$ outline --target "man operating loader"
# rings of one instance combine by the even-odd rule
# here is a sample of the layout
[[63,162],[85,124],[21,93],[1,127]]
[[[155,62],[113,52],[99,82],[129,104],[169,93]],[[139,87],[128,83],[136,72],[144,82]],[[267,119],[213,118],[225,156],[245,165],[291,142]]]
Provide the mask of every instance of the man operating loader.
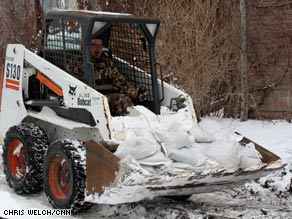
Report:
[[[118,70],[114,65],[113,61],[111,60],[103,54],[103,42],[102,38],[92,39],[90,46],[91,60],[94,65],[95,82],[97,89],[106,90],[103,93],[107,96],[109,103],[110,108],[112,116],[121,116],[127,114],[132,106],[138,101],[143,101],[144,96],[143,93],[143,88],[138,87],[121,73]],[[74,60],[69,63],[70,72],[74,74],[78,74],[76,71],[83,69],[78,65],[78,61]],[[99,87],[104,85],[108,85],[112,87],[111,90]]]

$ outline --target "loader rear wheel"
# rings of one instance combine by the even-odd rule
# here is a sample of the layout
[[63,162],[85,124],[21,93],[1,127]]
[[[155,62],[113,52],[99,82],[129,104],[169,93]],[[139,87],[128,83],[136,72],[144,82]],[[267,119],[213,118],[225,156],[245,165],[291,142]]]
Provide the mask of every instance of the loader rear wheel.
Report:
[[85,197],[86,183],[86,167],[85,148],[85,144],[78,140],[72,140],[66,139],[53,142],[50,146],[45,156],[44,165],[44,189],[49,201],[55,208],[62,209],[71,209],[74,213],[87,210],[92,204],[84,202]]
[[23,123],[12,127],[7,131],[6,136],[4,141],[3,156],[4,172],[6,176],[6,179],[9,185],[15,192],[29,194],[38,192],[43,189],[43,172],[42,174],[43,167],[44,153],[48,146],[48,139],[46,134],[44,130],[38,126],[34,124],[28,123]]

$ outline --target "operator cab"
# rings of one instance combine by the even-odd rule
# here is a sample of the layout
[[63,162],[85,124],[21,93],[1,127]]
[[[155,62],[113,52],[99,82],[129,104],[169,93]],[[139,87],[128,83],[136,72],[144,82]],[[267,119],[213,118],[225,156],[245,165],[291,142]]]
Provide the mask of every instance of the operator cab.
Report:
[[[103,90],[95,84],[94,75],[94,67],[90,53],[90,46],[91,40],[102,36],[104,48],[103,50],[106,54],[113,62],[117,69],[137,86],[145,88],[145,100],[138,104],[143,105],[158,115],[160,111],[160,96],[159,92],[156,72],[155,53],[155,42],[159,25],[159,20],[140,17],[127,14],[123,14],[104,12],[84,11],[57,10],[48,12],[43,28],[39,50],[39,54],[47,60],[100,92],[105,94],[108,90]],[[77,62],[82,64],[76,64]]]

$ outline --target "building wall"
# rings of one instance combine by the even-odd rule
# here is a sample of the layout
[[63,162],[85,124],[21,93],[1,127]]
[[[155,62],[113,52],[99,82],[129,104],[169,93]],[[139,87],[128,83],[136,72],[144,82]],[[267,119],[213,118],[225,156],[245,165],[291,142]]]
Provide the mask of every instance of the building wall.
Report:
[[253,94],[254,100],[250,99],[251,104],[255,99],[259,106],[256,110],[256,116],[259,118],[290,119],[292,115],[292,48],[292,2],[284,0],[247,0],[248,39],[249,41],[249,61],[251,65],[249,69],[249,84]]

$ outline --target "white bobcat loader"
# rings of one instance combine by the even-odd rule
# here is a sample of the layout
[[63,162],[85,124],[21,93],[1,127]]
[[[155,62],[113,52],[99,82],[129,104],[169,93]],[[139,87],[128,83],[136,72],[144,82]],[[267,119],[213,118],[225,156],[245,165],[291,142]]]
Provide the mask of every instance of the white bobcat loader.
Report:
[[[283,167],[279,157],[260,146],[254,143],[255,149],[260,155],[260,163],[246,167],[226,168],[219,166],[180,166],[179,171],[174,168],[166,168],[180,159],[171,159],[169,151],[157,132],[147,128],[155,125],[157,131],[161,121],[167,121],[172,118],[179,120],[175,115],[183,110],[187,115],[188,122],[197,125],[195,113],[191,99],[188,95],[157,78],[154,50],[159,24],[158,20],[124,14],[78,11],[56,10],[48,13],[43,27],[38,55],[19,44],[11,44],[7,46],[4,70],[1,75],[0,106],[0,137],[3,148],[4,171],[9,185],[15,192],[28,194],[38,192],[44,188],[50,202],[55,208],[68,208],[76,212],[87,209],[93,203],[104,203],[113,204],[137,201],[158,196],[166,196],[186,198],[193,194],[229,188],[266,175]],[[126,117],[112,117],[105,93],[117,91],[109,87],[99,87],[94,83],[94,66],[91,61],[89,46],[92,39],[103,36],[107,56],[114,62],[117,69],[136,85],[144,87],[145,100],[138,102]],[[121,145],[126,146],[131,143],[131,135],[139,130],[140,135],[136,135],[134,148],[138,153],[148,148],[139,137],[144,129],[149,131],[155,141],[151,141],[148,146],[159,145],[159,155],[163,156],[165,162],[156,161],[155,165],[140,162],[129,152],[128,156],[121,157],[116,153]],[[85,74],[80,78],[76,78],[68,70],[68,63],[73,56],[83,61],[82,70]],[[242,136],[237,143],[243,148],[252,142]],[[126,127],[127,123],[117,124],[126,118],[136,127]],[[162,113],[163,109],[169,109],[168,113]]]

